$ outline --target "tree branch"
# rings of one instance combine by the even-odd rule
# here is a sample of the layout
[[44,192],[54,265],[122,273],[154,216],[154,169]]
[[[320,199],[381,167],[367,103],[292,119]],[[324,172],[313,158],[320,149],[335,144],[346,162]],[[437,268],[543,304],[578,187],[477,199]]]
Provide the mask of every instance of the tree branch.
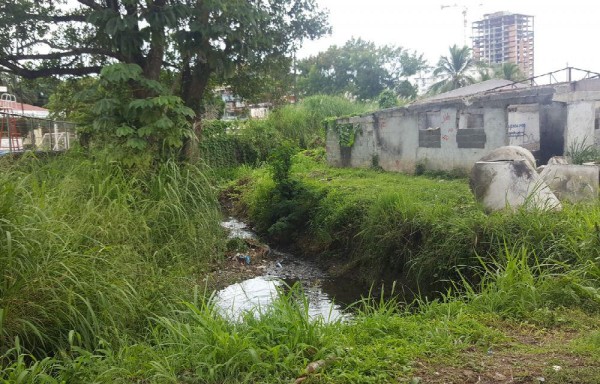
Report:
[[55,75],[68,75],[81,76],[98,73],[102,70],[102,66],[73,67],[69,68],[65,67],[51,67],[31,70],[31,69],[23,68],[3,59],[0,59],[0,67],[6,68],[7,70],[0,68],[0,72],[9,72],[23,77],[27,79],[33,79],[43,77],[47,77]]
[[71,21],[80,22],[86,22],[87,20],[87,16],[79,14],[73,14],[69,15],[60,15],[50,16],[51,21],[56,22],[73,22]]
[[85,5],[92,9],[96,10],[100,10],[104,8],[103,6],[99,4],[92,0],[77,0],[80,4]]
[[57,59],[84,54],[92,54],[108,56],[124,62],[124,57],[120,54],[116,52],[106,49],[100,48],[77,48],[70,51],[59,52],[55,52],[44,54],[28,54],[8,55],[3,58],[6,60],[18,61],[23,60],[46,60]]

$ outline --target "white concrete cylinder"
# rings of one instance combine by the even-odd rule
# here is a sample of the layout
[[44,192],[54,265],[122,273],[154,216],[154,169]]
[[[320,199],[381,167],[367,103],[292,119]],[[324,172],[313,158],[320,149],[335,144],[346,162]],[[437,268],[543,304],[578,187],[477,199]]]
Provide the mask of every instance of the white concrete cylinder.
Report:
[[470,184],[477,201],[483,204],[485,211],[490,212],[505,209],[514,210],[524,205],[527,209],[558,210],[562,208],[559,201],[546,184],[538,175],[528,159],[508,161],[477,161],[472,170]]

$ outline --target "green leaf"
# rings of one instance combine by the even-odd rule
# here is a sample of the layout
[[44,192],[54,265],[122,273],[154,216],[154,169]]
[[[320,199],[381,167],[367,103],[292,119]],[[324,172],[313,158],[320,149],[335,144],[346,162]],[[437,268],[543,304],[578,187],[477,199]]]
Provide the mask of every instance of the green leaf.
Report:
[[116,133],[117,137],[121,137],[128,136],[134,133],[135,131],[134,129],[128,126],[122,125],[123,126],[119,126],[116,130]]
[[147,142],[144,140],[140,138],[132,137],[127,140],[126,145],[129,147],[139,149],[145,149],[147,146]]

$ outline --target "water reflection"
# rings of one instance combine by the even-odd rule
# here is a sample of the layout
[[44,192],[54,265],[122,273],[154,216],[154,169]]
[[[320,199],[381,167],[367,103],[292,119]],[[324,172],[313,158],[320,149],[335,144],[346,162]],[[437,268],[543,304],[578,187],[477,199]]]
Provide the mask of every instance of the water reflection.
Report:
[[231,239],[235,238],[246,239],[250,238],[255,239],[257,238],[256,234],[251,231],[247,228],[247,224],[244,223],[230,216],[226,221],[221,222],[221,226],[228,230],[229,232],[228,238]]
[[[265,270],[265,275],[249,279],[229,286],[217,292],[214,298],[216,306],[222,315],[234,321],[239,321],[244,313],[249,312],[259,313],[268,309],[277,298],[279,294],[289,292],[290,287],[300,283],[304,297],[308,303],[308,314],[311,319],[319,318],[326,322],[349,319],[351,316],[345,308],[361,298],[366,289],[352,280],[330,279],[325,272],[309,261],[296,258],[292,255],[274,250],[270,254],[273,259]],[[229,238],[257,239],[256,234],[249,230],[246,224],[232,217],[220,224],[229,231]]]
[[[271,276],[261,276],[231,285],[222,290],[217,292],[215,296],[215,304],[222,315],[234,321],[239,321],[244,313],[249,311],[257,314],[268,309],[271,304],[275,301],[280,293],[288,292],[290,285],[282,280]],[[310,286],[303,286],[303,293],[308,303],[308,314],[310,319],[321,319],[326,322],[332,322],[349,318],[349,314],[343,312],[340,306],[335,304],[328,295],[321,290],[320,286],[316,285]]]

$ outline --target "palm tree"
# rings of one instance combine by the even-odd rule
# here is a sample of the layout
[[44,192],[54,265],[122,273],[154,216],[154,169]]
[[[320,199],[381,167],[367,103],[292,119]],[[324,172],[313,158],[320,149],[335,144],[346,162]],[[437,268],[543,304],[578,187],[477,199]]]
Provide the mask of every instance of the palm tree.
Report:
[[494,75],[495,78],[499,78],[512,81],[518,81],[526,79],[518,65],[514,63],[503,63],[503,64],[496,68]]
[[455,89],[471,84],[475,82],[474,78],[469,73],[474,66],[474,61],[471,56],[471,49],[466,46],[459,48],[456,44],[449,48],[450,55],[441,57],[434,72],[434,76],[443,76],[442,80],[432,85],[430,92],[436,93],[449,91]]
[[480,61],[475,64],[476,69],[477,77],[475,82],[481,82],[490,80],[495,77],[495,72],[492,67],[490,67],[487,63]]

